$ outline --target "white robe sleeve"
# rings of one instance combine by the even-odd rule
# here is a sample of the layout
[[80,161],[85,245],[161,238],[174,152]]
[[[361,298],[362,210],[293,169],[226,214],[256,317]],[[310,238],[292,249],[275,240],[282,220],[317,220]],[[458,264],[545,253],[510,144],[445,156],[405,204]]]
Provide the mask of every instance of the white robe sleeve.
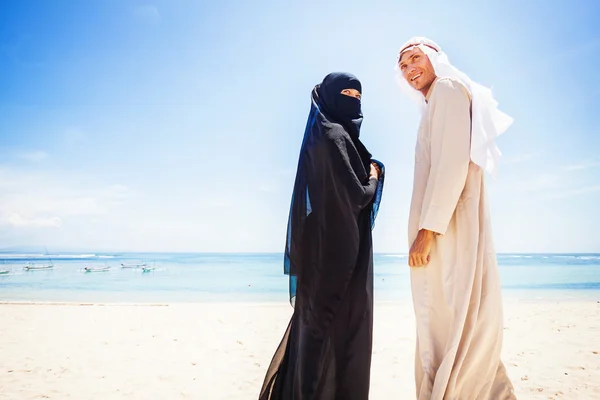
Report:
[[466,88],[461,87],[459,83],[446,79],[439,79],[436,83],[430,101],[430,142],[431,168],[426,187],[419,225],[419,229],[426,229],[440,234],[444,234],[453,215],[466,182],[470,158],[470,133],[471,129],[470,102]]

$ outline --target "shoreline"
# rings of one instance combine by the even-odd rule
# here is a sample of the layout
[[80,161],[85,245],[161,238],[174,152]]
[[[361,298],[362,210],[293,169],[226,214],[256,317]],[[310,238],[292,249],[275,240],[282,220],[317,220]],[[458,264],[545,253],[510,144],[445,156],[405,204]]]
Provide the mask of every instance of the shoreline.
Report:
[[[198,305],[231,306],[257,307],[288,306],[292,308],[288,300],[251,300],[233,299],[229,301],[214,300],[158,301],[97,301],[91,300],[87,301],[69,300],[34,300],[12,299],[0,299],[0,306],[5,305],[77,306],[122,306],[155,307],[183,306]],[[518,296],[512,293],[503,293],[502,299],[504,303],[561,303],[565,302],[570,303],[576,302],[589,303],[600,303],[600,292],[595,291],[592,293],[579,293],[573,296],[542,297],[538,296],[531,296],[530,292],[524,296]],[[412,305],[412,298],[408,297],[404,299],[390,300],[374,300],[374,305],[379,306]]]

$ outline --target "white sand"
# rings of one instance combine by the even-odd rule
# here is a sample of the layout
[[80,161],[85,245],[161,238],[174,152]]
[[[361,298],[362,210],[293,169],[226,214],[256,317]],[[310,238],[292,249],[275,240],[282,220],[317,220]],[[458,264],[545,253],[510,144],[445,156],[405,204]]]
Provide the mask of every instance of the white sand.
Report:
[[[0,399],[150,399],[256,399],[268,364],[289,320],[292,308],[284,304],[259,305],[179,304],[166,306],[23,304],[0,304]],[[506,302],[504,360],[520,399],[600,399],[600,304],[594,301],[538,302],[522,303],[515,300]],[[411,305],[407,304],[376,304],[371,400],[413,399],[414,320]]]

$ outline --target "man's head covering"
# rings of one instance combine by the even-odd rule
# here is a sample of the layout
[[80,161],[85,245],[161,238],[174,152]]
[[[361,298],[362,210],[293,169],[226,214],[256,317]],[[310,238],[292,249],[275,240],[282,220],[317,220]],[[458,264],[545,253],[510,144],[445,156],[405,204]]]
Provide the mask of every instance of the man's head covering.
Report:
[[505,132],[513,122],[512,118],[496,108],[498,104],[494,98],[491,90],[471,80],[467,75],[456,68],[450,63],[448,58],[439,45],[429,39],[422,37],[415,37],[406,42],[401,48],[397,57],[395,69],[398,83],[402,89],[414,102],[420,106],[422,113],[425,108],[425,99],[422,94],[410,86],[403,76],[398,64],[401,55],[406,51],[415,47],[419,48],[427,55],[431,62],[437,77],[448,77],[457,79],[466,86],[471,95],[472,120],[471,141],[471,160],[478,165],[493,175],[496,169],[498,160],[501,154],[495,143],[496,137]]

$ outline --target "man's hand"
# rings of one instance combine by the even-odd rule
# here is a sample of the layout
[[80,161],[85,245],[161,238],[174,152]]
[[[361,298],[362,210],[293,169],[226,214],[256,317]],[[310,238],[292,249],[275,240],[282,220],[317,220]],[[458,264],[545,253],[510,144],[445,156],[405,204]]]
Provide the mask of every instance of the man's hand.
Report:
[[417,236],[410,249],[409,256],[409,267],[418,267],[427,265],[429,262],[429,256],[433,242],[435,234],[434,232],[424,229],[419,231]]

